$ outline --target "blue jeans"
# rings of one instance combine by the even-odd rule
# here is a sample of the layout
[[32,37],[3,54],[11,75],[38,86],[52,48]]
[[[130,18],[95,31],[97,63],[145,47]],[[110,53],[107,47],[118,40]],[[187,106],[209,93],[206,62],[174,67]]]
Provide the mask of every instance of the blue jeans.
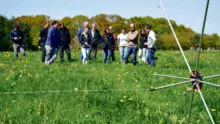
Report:
[[152,66],[156,66],[155,65],[154,53],[156,52],[156,48],[149,48],[148,51],[147,59],[147,63]]
[[103,48],[102,50],[103,56],[103,63],[107,63],[106,62],[107,59],[109,64],[110,62],[111,50],[107,48]]
[[42,42],[41,45],[42,52],[42,56],[41,60],[44,64],[46,56],[46,55],[45,42]]
[[122,45],[119,49],[121,57],[121,62],[125,62],[125,56],[127,47],[123,46]]
[[125,61],[126,65],[128,63],[128,59],[131,54],[132,54],[133,65],[136,65],[136,59],[137,51],[137,47],[128,47],[126,48]]
[[52,47],[45,45],[46,52],[47,56],[46,54],[46,59],[45,64],[48,64],[46,65],[51,64],[55,61],[55,60],[57,56],[58,48]]

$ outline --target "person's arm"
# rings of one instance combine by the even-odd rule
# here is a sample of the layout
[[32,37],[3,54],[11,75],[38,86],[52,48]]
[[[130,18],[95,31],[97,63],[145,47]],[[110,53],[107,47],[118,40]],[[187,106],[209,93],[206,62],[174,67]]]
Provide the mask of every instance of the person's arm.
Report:
[[21,35],[19,38],[19,40],[23,40],[24,39],[24,35],[23,31],[20,31]]
[[79,40],[81,44],[84,44],[84,38],[83,33],[80,37],[80,40]]
[[15,36],[14,38],[13,33],[11,30],[9,38],[10,40],[14,40]]
[[150,31],[148,38],[149,36],[150,42],[148,48],[151,48],[155,45],[156,39],[155,33],[151,32]]
[[41,42],[43,34],[43,30],[41,30],[39,34],[38,41],[38,47],[40,50],[41,46]]
[[78,38],[79,42],[82,34],[82,30],[81,27],[78,31],[77,36],[77,40]]
[[136,39],[137,37],[138,39],[138,31],[135,31],[134,34],[129,34],[134,36],[133,37],[133,38],[128,39],[131,41],[132,41]]

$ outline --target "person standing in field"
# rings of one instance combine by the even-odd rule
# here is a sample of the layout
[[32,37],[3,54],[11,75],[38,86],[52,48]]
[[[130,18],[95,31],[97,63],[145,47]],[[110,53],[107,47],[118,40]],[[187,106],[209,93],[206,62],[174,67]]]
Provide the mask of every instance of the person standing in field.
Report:
[[152,66],[155,66],[155,61],[154,54],[156,51],[156,36],[154,32],[151,28],[151,26],[145,26],[145,30],[148,35],[148,39],[147,44],[148,48],[148,52],[146,56],[147,56],[147,63]]
[[[84,31],[84,28],[88,28],[90,32],[89,24],[90,23],[86,21],[83,23],[83,27],[79,28],[77,35],[77,39],[78,39],[80,43],[80,40],[81,36]],[[80,60],[83,60],[83,56],[81,52],[80,55]]]
[[53,63],[57,56],[58,48],[60,44],[60,34],[58,29],[59,23],[57,21],[53,21],[52,23],[52,27],[48,30],[48,33],[46,42],[45,46],[46,52],[46,59],[45,64],[48,65]]
[[81,46],[81,50],[83,57],[83,61],[82,59],[83,64],[88,64],[89,55],[90,51],[90,49],[91,45],[90,47],[91,39],[89,35],[89,29],[88,28],[84,28],[84,30],[82,34],[80,40]]
[[138,54],[139,63],[141,63],[141,61],[145,61],[143,62],[146,63],[147,51],[147,46],[148,36],[145,31],[145,29],[141,29],[140,34],[141,35],[140,38],[140,42]]
[[121,62],[125,62],[125,58],[126,50],[128,46],[128,37],[125,27],[124,29],[123,27],[122,32],[119,36],[118,34],[117,40],[118,38],[119,48],[121,58]]
[[70,42],[71,38],[70,37],[70,33],[68,29],[66,28],[64,24],[60,24],[60,28],[59,29],[60,33],[60,37],[61,43],[59,47],[60,61],[63,62],[64,60],[64,51],[66,51],[68,60],[70,62],[72,61],[71,56],[70,46]]
[[138,41],[138,35],[139,35],[137,30],[136,29],[134,24],[130,24],[130,32],[128,34],[128,40],[129,40],[127,49],[125,57],[125,61],[126,65],[128,63],[128,59],[131,54],[132,54],[133,64],[134,65],[136,65],[136,57],[137,53]]
[[47,39],[48,30],[50,26],[50,21],[48,21],[44,23],[44,27],[45,28],[41,29],[38,40],[38,49],[40,50],[41,48],[42,52],[42,56],[41,61],[44,63],[45,62],[46,54],[45,44]]
[[101,44],[103,55],[103,63],[106,63],[107,60],[109,64],[110,62],[110,58],[112,49],[114,49],[114,38],[112,34],[110,33],[110,29],[108,28],[107,27],[104,31],[104,35],[102,36],[102,40]]
[[25,51],[23,43],[24,35],[22,31],[20,30],[19,26],[15,25],[13,30],[11,30],[9,38],[10,36],[10,40],[14,41],[13,42],[14,56],[17,60],[18,58],[18,51],[20,50],[21,53],[24,58],[26,57]]
[[94,55],[93,56],[93,60],[96,60],[97,59],[97,55],[98,45],[101,39],[100,31],[96,28],[96,24],[92,24],[92,28],[90,33],[89,33],[91,36],[90,35],[91,39],[91,49],[89,55],[90,60],[91,58],[91,53],[93,50]]
[[111,49],[111,54],[110,55],[112,59],[112,61],[115,61],[115,55],[114,51],[116,44],[117,39],[117,35],[113,32],[111,25],[109,28],[110,31],[110,35],[112,35],[113,39],[114,40],[112,46],[113,44],[113,49]]

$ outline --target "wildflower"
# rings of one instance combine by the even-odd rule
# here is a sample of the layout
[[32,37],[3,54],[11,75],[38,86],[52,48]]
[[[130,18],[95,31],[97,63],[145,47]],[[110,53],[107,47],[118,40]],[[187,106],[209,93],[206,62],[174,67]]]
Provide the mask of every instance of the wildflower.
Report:
[[74,88],[74,91],[78,91],[78,88]]
[[215,109],[211,109],[212,113],[213,112],[217,111]]
[[5,77],[7,78],[4,80],[8,81],[9,79],[9,77]]
[[124,96],[124,100],[125,99],[128,97]]
[[134,99],[132,98],[127,99],[131,101]]
[[90,116],[88,115],[84,116],[87,118]]
[[143,103],[145,103],[144,99],[142,102]]
[[121,103],[125,102],[123,101],[125,100],[120,100]]

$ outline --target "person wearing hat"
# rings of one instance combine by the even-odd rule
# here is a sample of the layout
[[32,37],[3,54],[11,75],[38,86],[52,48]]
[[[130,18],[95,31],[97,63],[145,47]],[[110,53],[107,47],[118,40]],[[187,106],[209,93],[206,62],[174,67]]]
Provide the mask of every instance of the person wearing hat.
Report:
[[13,30],[11,30],[10,35],[10,40],[14,41],[13,42],[14,55],[17,60],[18,56],[18,51],[20,50],[21,53],[23,57],[26,57],[25,51],[23,43],[24,35],[22,31],[20,30],[19,26],[15,25]]

